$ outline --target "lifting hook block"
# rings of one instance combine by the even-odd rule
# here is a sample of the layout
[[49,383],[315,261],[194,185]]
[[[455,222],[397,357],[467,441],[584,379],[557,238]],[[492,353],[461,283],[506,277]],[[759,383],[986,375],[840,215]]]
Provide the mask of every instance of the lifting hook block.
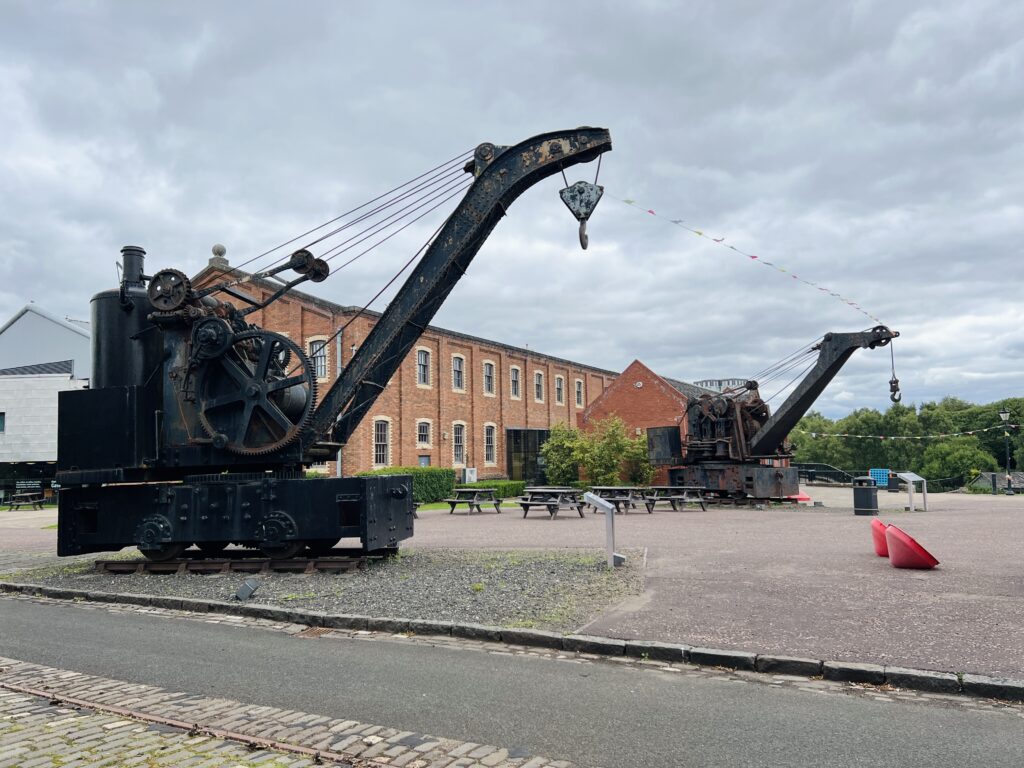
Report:
[[900,392],[899,379],[893,376],[889,383],[890,387],[890,400],[894,403],[900,403],[902,396]]
[[593,184],[583,181],[579,181],[574,184],[561,190],[559,194],[565,204],[580,223],[579,236],[580,243],[583,249],[587,248],[589,240],[586,230],[586,224],[590,216],[600,200],[604,190],[603,186]]

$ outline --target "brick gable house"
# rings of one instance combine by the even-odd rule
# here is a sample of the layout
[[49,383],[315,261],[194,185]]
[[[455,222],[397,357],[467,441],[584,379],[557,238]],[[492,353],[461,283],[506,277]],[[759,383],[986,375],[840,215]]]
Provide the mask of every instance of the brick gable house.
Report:
[[[578,426],[585,430],[589,425],[614,415],[622,419],[628,430],[636,435],[645,435],[647,428],[677,425],[680,431],[680,437],[684,445],[688,433],[687,408],[691,400],[711,391],[688,383],[660,376],[638,360],[634,360],[615,380],[607,389],[578,415]],[[667,468],[658,467],[654,480],[655,484],[667,484]]]
[[[378,467],[428,465],[464,469],[475,468],[480,479],[505,477],[530,480],[536,476],[536,450],[556,423],[576,424],[578,415],[616,379],[617,373],[429,325],[341,452],[339,466],[333,463],[317,468],[327,473],[350,475]],[[294,289],[269,307],[251,314],[251,321],[265,329],[284,334],[301,346],[311,358],[320,392],[331,386],[378,319],[381,313],[334,303]],[[196,288],[249,276],[217,256],[191,280]],[[234,287],[257,300],[268,298],[281,284],[254,277]],[[344,333],[327,342],[337,328],[353,320]]]

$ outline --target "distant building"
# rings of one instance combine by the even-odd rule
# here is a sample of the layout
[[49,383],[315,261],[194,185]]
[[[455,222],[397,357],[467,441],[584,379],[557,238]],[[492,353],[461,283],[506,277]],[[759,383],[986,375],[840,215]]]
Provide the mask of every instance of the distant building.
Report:
[[89,379],[91,375],[91,350],[90,333],[87,323],[62,319],[33,304],[28,304],[0,328],[0,370],[59,361],[72,361],[71,375],[78,379]]
[[714,392],[723,392],[727,390],[745,388],[750,379],[742,378],[727,378],[725,379],[706,379],[694,382],[694,386],[702,388]]
[[57,395],[61,390],[86,388],[91,372],[91,342],[87,323],[62,319],[30,303],[0,328],[0,496],[22,489],[48,490],[55,473],[57,453]]
[[57,362],[0,369],[0,496],[5,496],[18,490],[48,490],[55,474],[57,454],[57,433],[58,393],[65,390],[85,388],[87,381],[73,377],[74,361],[67,360]]

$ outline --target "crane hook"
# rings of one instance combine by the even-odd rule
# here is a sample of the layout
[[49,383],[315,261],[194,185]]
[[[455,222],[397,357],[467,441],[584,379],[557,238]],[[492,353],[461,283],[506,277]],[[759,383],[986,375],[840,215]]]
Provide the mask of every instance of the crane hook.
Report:
[[565,204],[573,214],[580,222],[579,240],[583,249],[587,248],[589,240],[586,230],[586,223],[601,198],[604,190],[603,186],[580,181],[559,191],[559,194]]
[[900,403],[902,396],[900,392],[899,380],[894,374],[889,383],[890,389],[890,400],[894,403]]

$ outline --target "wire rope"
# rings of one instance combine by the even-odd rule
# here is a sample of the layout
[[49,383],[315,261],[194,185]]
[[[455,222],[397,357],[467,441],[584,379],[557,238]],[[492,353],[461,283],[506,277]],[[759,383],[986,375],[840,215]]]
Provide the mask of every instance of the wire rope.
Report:
[[415,182],[442,169],[448,170],[448,167],[455,163],[463,163],[474,150],[466,150],[433,168],[389,190],[374,198],[292,238],[248,259],[236,266],[239,269],[294,243],[323,228],[341,220],[350,215],[374,203],[384,199]]

